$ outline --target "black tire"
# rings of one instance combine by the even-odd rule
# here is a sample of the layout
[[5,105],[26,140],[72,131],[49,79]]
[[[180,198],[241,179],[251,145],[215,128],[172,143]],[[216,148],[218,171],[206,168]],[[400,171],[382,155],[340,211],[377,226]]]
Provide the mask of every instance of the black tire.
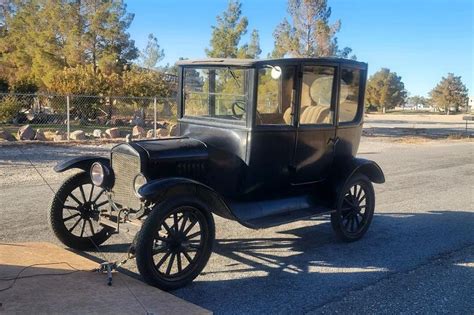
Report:
[[206,265],[212,252],[215,236],[215,229],[213,217],[207,206],[194,196],[189,195],[172,197],[155,206],[139,231],[136,243],[136,260],[138,269],[145,282],[166,291],[176,289],[184,286],[191,282],[199,275]]
[[339,239],[346,242],[350,242],[358,240],[367,232],[373,218],[375,205],[375,195],[372,183],[367,177],[361,174],[356,174],[344,186],[338,196],[336,212],[331,214],[331,221],[332,227]]
[[[103,189],[93,185],[89,174],[85,172],[81,172],[68,178],[62,185],[54,196],[49,213],[49,221],[53,232],[58,239],[65,245],[71,248],[82,250],[93,249],[103,243],[111,236],[113,229],[109,227],[104,227],[98,224],[99,213],[108,202]],[[78,229],[78,235],[74,234]]]

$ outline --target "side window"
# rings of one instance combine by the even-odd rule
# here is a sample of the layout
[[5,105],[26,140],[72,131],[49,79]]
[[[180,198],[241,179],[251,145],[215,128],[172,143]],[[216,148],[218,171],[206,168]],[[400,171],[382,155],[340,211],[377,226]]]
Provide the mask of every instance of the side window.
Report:
[[355,120],[357,115],[359,99],[360,87],[360,81],[361,71],[357,69],[344,69],[344,67],[341,71],[341,75],[339,103],[339,122],[342,123],[347,122],[351,122]]
[[293,90],[294,84],[295,68],[291,66],[284,67],[268,65],[258,69],[257,103],[256,124],[259,125],[292,125],[292,106],[294,95]]
[[333,88],[335,71],[335,67],[319,66],[305,66],[303,70],[303,78],[301,94],[301,99],[299,121],[300,125],[310,125],[319,124],[324,125],[333,123],[333,113],[331,110],[331,102],[333,95]]

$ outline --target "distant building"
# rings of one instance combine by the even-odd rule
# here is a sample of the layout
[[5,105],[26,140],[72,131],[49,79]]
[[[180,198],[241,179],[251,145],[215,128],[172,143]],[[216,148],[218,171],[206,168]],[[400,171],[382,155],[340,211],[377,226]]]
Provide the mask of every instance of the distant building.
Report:
[[474,95],[470,95],[469,98],[468,104],[469,108],[470,109],[468,110],[472,112],[474,108]]

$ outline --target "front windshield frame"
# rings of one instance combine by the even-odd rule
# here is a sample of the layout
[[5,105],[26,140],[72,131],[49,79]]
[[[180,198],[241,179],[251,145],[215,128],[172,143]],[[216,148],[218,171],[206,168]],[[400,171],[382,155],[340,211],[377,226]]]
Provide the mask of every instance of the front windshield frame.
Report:
[[[250,67],[244,67],[224,65],[220,66],[197,65],[195,66],[186,66],[182,67],[181,74],[182,78],[180,91],[181,95],[181,119],[223,123],[228,124],[246,125],[250,114],[250,104],[252,84],[251,82],[252,74]],[[198,103],[193,104],[194,108],[191,110],[190,103],[191,95],[198,96],[199,93],[201,100],[193,100]],[[237,115],[233,115],[232,104],[238,100],[240,107],[244,108],[241,112],[236,106],[235,110]],[[224,93],[227,86],[228,89],[241,89],[234,93]],[[224,75],[227,81],[223,80],[221,85],[216,79],[217,78]],[[192,79],[188,81],[189,73],[193,73],[195,82],[191,84]],[[214,79],[214,92],[211,85]],[[196,80],[196,75],[201,78]],[[220,103],[217,98],[221,97]],[[214,113],[210,113],[213,109]]]

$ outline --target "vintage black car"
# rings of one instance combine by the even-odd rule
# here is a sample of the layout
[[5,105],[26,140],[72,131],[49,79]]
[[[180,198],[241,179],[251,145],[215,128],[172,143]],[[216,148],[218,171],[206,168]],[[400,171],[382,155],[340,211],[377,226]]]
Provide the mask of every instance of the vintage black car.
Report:
[[83,170],[65,181],[54,198],[50,212],[50,222],[57,237],[67,246],[83,250],[96,247],[125,227],[136,226],[137,232],[129,251],[136,259],[139,272],[147,283],[166,290],[182,287],[198,276],[205,266],[212,252],[215,235],[213,214],[236,221],[248,228],[256,229],[270,227],[323,214],[330,214],[332,226],[337,236],[344,241],[355,241],[365,234],[373,218],[375,199],[372,183],[381,183],[385,181],[383,172],[375,162],[356,157],[362,131],[367,64],[350,60],[331,58],[297,58],[265,60],[215,59],[185,61],[179,62],[178,91],[178,136],[164,139],[132,141],[114,146],[108,158],[85,156],[60,163],[54,168],[58,173],[74,168]]

